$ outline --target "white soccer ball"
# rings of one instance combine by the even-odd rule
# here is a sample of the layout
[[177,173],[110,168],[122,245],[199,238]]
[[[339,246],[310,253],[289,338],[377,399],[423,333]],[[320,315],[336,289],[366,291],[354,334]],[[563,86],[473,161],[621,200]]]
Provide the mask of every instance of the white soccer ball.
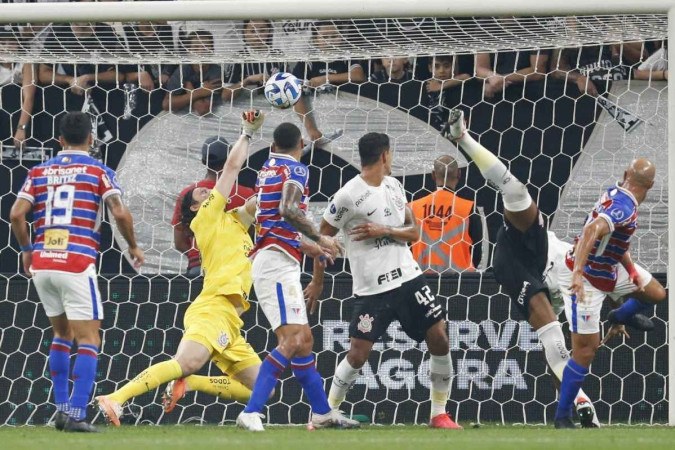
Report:
[[292,74],[284,72],[279,72],[270,77],[265,84],[264,93],[267,100],[275,107],[283,109],[291,107],[298,102],[302,94],[302,82]]

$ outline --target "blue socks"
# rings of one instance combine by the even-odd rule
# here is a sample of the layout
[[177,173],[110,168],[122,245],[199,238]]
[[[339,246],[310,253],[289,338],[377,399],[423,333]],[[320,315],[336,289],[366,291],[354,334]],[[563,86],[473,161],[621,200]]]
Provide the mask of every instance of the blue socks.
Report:
[[258,376],[254,385],[250,399],[244,410],[247,413],[253,413],[254,412],[261,413],[275,386],[279,378],[285,369],[289,365],[289,361],[276,349],[272,350],[261,364]]
[[555,418],[556,420],[571,417],[574,401],[583,383],[585,376],[589,373],[589,369],[578,364],[573,359],[569,359],[563,373],[560,390],[560,396]]
[[53,385],[54,398],[58,411],[65,412],[69,412],[69,382],[70,360],[70,353],[73,342],[64,339],[55,337],[52,342],[49,353],[49,365],[50,375]]
[[96,346],[83,344],[78,346],[78,350],[76,359],[73,370],[73,388],[70,400],[70,409],[69,416],[76,420],[82,420],[86,418],[86,408],[92,392],[95,380],[97,364],[98,349]]
[[628,298],[620,307],[614,310],[615,318],[621,322],[625,322],[633,316],[638,313],[644,312],[652,308],[653,305],[646,303],[634,298]]
[[326,414],[331,411],[331,407],[329,406],[323,384],[323,380],[317,371],[315,365],[315,359],[313,353],[308,356],[292,358],[292,370],[294,375],[302,387],[308,399],[313,412],[317,414]]

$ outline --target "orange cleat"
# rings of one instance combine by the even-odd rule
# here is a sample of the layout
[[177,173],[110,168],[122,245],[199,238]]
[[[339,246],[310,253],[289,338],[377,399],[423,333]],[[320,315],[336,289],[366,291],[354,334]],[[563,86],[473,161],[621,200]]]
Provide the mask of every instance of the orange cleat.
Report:
[[174,380],[168,383],[168,384],[163,395],[163,407],[165,413],[170,413],[175,407],[179,400],[184,397],[187,389],[187,385],[184,378],[179,378],[181,379]]
[[95,398],[96,403],[100,411],[104,416],[107,421],[116,427],[120,427],[120,421],[119,419],[122,415],[122,406],[118,403],[110,399],[107,396],[103,395]]
[[458,424],[451,418],[449,414],[445,413],[437,415],[432,418],[429,424],[430,428],[449,429],[455,429],[460,430],[464,428]]

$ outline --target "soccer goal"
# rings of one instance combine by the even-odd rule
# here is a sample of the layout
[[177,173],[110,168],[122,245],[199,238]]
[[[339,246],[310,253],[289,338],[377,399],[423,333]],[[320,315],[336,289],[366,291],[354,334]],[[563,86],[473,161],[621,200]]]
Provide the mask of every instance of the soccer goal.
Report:
[[[460,423],[481,422],[548,424],[555,410],[556,392],[536,333],[511,305],[490,272],[491,256],[503,209],[496,191],[440,132],[451,108],[464,109],[471,132],[524,182],[557,236],[571,243],[603,188],[620,179],[629,160],[641,155],[657,164],[656,185],[640,209],[639,228],[631,249],[634,257],[665,285],[672,277],[675,214],[669,208],[669,197],[675,197],[675,127],[675,90],[668,88],[667,62],[675,57],[667,42],[675,37],[675,1],[474,1],[344,0],[339,2],[201,1],[1,4],[0,14],[0,293],[0,394],[0,425],[46,424],[54,413],[47,361],[51,331],[34,289],[22,270],[19,248],[10,231],[9,211],[28,169],[58,152],[58,121],[66,111],[81,110],[90,114],[95,134],[93,153],[115,169],[135,220],[139,244],[146,252],[147,264],[137,272],[126,259],[124,242],[107,221],[103,221],[99,278],[106,317],[95,394],[108,393],[152,364],[173,356],[182,335],[184,310],[201,290],[202,280],[189,235],[177,230],[174,210],[179,191],[205,177],[208,163],[217,169],[218,156],[202,155],[203,142],[216,135],[233,144],[239,134],[239,112],[252,106],[268,113],[263,130],[252,139],[252,152],[239,179],[239,187],[251,187],[271,145],[274,126],[287,121],[300,125],[307,144],[304,160],[310,167],[310,211],[318,222],[332,195],[360,170],[356,141],[367,131],[386,132],[394,150],[393,175],[402,181],[409,201],[426,196],[438,188],[430,176],[435,158],[449,154],[457,160],[461,175],[458,184],[446,186],[471,203],[476,219],[429,238],[429,257],[421,262],[435,294],[446,303],[454,373],[448,409]],[[671,375],[675,373],[675,333],[668,321],[675,299],[672,295],[654,310],[655,331],[617,338],[600,348],[584,387],[604,424],[675,424],[675,398]],[[348,395],[343,409],[372,423],[426,423],[429,413],[429,358],[425,345],[413,342],[393,324]],[[349,346],[348,327],[352,309],[351,278],[344,260],[328,271],[319,313],[311,319],[319,370],[329,387],[333,371]],[[126,407],[128,423],[232,423],[244,405],[223,402],[202,394],[189,393],[171,414],[162,413],[160,390],[138,397]],[[307,82],[302,111],[273,109],[262,94],[262,82],[275,70],[292,72]],[[310,411],[298,385],[287,373],[268,408],[267,420],[274,424],[305,423]],[[247,339],[262,356],[276,346],[273,332],[255,304],[243,317]],[[469,247],[470,257],[459,263],[448,245]],[[304,265],[308,282],[312,261]],[[451,209],[434,213],[451,217]]]

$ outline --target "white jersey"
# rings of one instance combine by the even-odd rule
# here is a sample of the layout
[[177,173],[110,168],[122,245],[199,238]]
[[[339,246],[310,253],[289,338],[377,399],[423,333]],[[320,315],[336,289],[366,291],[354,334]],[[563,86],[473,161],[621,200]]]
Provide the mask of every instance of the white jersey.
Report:
[[361,176],[357,176],[342,187],[335,195],[322,217],[333,227],[343,230],[345,234],[346,248],[352,274],[354,295],[363,296],[376,294],[398,288],[402,284],[420,275],[421,271],[406,243],[386,237],[356,241],[349,236],[349,231],[357,225],[370,222],[400,228],[405,222],[406,199],[403,187],[399,181],[392,177],[385,177],[381,185],[377,187],[369,186]]

